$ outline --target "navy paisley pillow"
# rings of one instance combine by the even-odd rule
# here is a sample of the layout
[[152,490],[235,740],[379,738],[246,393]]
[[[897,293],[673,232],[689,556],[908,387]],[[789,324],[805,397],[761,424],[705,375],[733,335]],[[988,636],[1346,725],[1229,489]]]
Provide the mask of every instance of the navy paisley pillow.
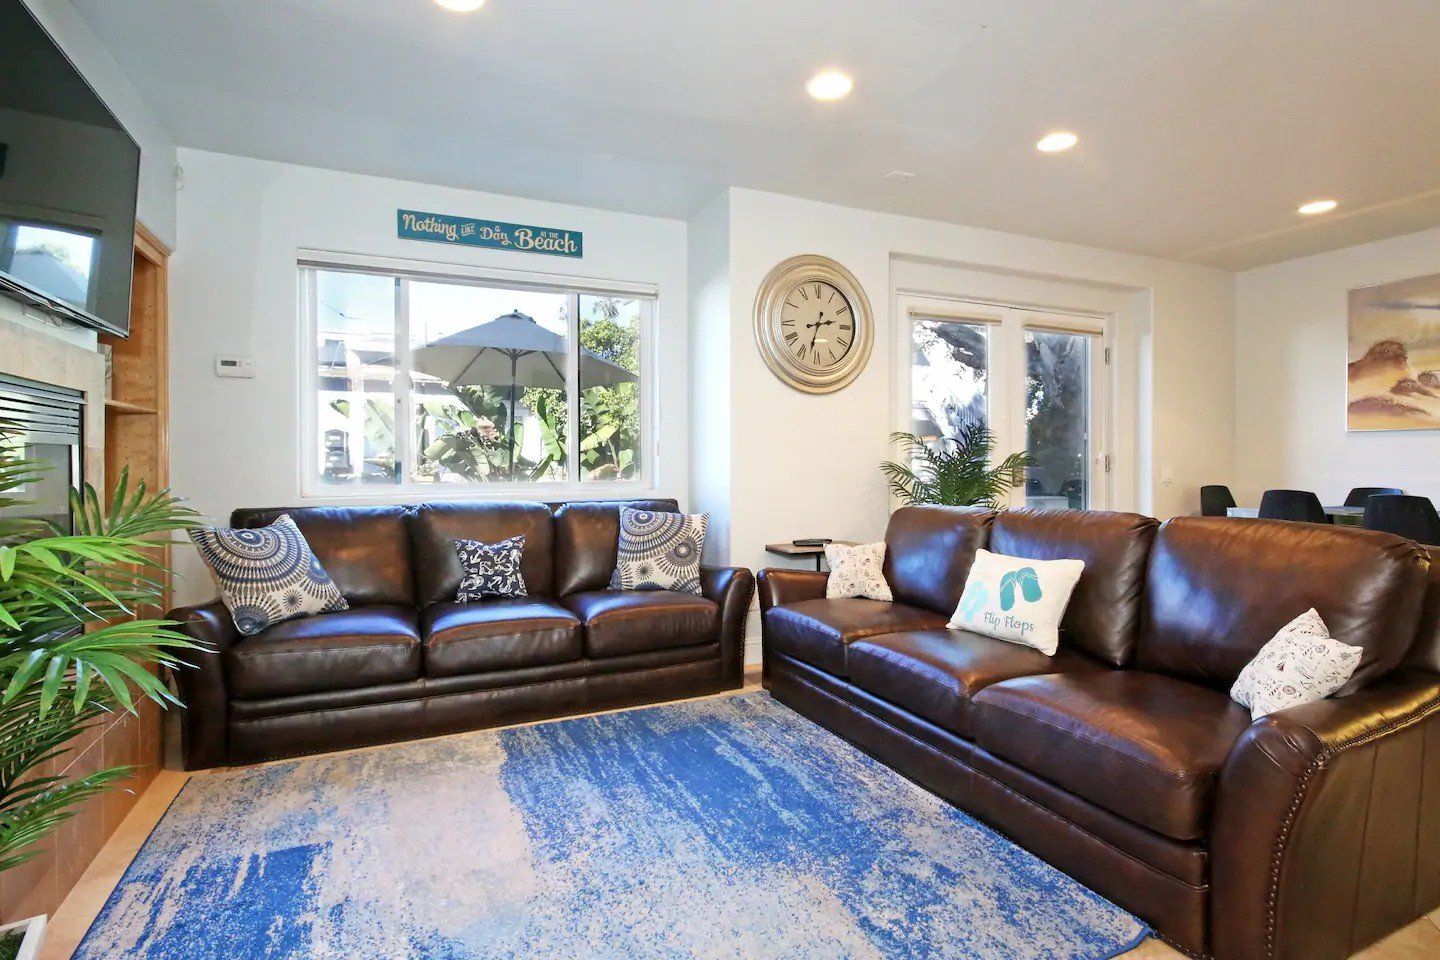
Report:
[[455,548],[464,572],[456,597],[458,603],[469,603],[490,597],[524,597],[528,595],[522,572],[522,563],[525,538],[524,534],[492,544],[474,540],[460,539],[455,540]]
[[621,508],[617,563],[610,585],[613,590],[670,590],[701,594],[700,563],[708,521],[708,514],[695,515]]
[[189,536],[208,567],[241,635],[252,636],[280,622],[306,616],[347,610],[347,602],[316,557],[302,533],[288,515],[281,514],[270,526],[255,529],[210,527],[189,530]]

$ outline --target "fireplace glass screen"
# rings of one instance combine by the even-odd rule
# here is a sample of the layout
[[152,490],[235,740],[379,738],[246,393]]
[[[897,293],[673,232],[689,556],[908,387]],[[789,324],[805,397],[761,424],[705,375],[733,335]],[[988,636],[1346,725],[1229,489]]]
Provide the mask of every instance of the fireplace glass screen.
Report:
[[35,479],[5,495],[20,502],[0,506],[0,516],[33,518],[51,522],[65,532],[71,532],[69,492],[81,482],[83,393],[71,389],[0,375],[0,441],[26,458],[44,464]]

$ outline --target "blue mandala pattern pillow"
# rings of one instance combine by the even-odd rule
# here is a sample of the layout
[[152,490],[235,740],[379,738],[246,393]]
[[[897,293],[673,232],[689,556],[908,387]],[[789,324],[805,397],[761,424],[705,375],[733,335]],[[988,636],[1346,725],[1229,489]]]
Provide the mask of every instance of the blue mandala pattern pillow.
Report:
[[464,572],[456,597],[458,603],[469,603],[491,597],[524,597],[528,595],[522,572],[522,564],[525,538],[523,534],[492,544],[474,540],[460,539],[455,540],[455,548]]
[[280,622],[306,616],[347,610],[347,602],[315,556],[302,533],[288,515],[281,515],[269,526],[256,529],[208,527],[191,530],[188,534],[208,567],[241,635],[252,636]]
[[617,564],[610,583],[611,589],[628,590],[670,590],[700,594],[700,559],[706,533],[708,514],[696,515],[621,508]]

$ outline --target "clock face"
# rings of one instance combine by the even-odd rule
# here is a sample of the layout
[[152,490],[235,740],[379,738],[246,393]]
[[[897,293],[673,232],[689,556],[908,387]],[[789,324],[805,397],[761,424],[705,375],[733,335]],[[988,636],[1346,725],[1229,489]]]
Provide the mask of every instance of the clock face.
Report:
[[781,335],[784,347],[798,363],[824,369],[838,366],[849,353],[855,341],[855,318],[851,305],[838,287],[824,280],[804,280],[789,291],[781,305],[780,316]]
[[813,393],[832,393],[854,380],[867,363],[873,341],[873,321],[869,302],[856,278],[843,265],[823,256],[805,254],[789,258],[772,269],[757,290],[754,317],[755,338],[763,360],[780,380],[798,390]]

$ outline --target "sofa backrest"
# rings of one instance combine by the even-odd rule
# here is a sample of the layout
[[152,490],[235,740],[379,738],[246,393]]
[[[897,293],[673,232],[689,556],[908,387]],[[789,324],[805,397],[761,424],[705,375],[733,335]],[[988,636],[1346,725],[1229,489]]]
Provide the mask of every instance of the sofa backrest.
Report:
[[1341,694],[1352,693],[1400,664],[1416,639],[1429,559],[1413,541],[1385,533],[1310,523],[1182,516],[1165,522],[1156,536],[1148,571],[1136,666],[1226,689],[1265,643],[1289,621],[1313,606],[1337,640],[1364,649],[1360,664]]
[[583,591],[606,589],[616,565],[619,530],[619,512],[621,507],[672,512],[679,511],[678,502],[672,498],[625,501],[579,502],[553,504],[555,537],[554,572],[554,595],[563,596]]
[[1142,598],[1150,552],[1159,523],[1155,519],[1132,513],[1063,510],[1047,511],[1021,509],[1001,511],[991,526],[988,549],[996,553],[1037,560],[1080,559],[1086,564],[1060,625],[1062,645],[1077,647],[1114,666],[1125,666],[1133,657],[1137,641]]
[[886,548],[883,571],[895,601],[949,615],[955,611],[977,549],[986,546],[995,511],[984,508],[918,505],[899,508],[891,515],[885,536]]
[[410,540],[406,523],[407,507],[399,506],[242,508],[232,512],[231,526],[241,528],[263,527],[273,523],[281,514],[288,514],[303,534],[320,562],[347,601],[354,605],[378,604],[414,605]]
[[414,565],[415,595],[420,606],[454,599],[464,573],[453,543],[459,538],[493,543],[520,535],[525,535],[521,572],[529,595],[553,596],[553,575],[554,525],[551,510],[544,503],[519,501],[463,501],[418,504],[411,508],[409,523]]

